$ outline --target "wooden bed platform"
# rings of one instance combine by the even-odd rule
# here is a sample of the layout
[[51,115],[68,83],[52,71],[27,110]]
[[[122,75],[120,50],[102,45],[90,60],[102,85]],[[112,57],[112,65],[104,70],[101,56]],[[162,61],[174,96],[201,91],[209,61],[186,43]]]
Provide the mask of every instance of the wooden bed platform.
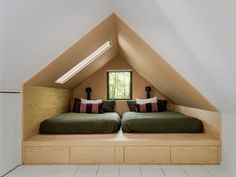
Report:
[[73,164],[80,163],[84,164],[88,163],[92,164],[97,163],[136,163],[176,164],[213,164],[220,163],[221,157],[221,142],[219,139],[212,137],[207,134],[130,134],[124,133],[121,131],[114,134],[101,134],[79,135],[37,135],[23,142],[23,164]]

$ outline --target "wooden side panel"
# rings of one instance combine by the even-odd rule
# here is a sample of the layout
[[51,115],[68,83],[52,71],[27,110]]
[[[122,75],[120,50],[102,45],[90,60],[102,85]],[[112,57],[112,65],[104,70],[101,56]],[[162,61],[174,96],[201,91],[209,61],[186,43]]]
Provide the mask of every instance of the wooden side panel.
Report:
[[220,139],[221,137],[221,115],[219,112],[215,112],[198,109],[184,106],[176,105],[175,107],[175,111],[178,112],[191,116],[195,117],[201,120],[203,120],[202,121],[204,125],[205,132],[211,136],[213,136]]
[[44,87],[24,86],[23,95],[23,125],[24,129],[23,133],[24,139],[25,140],[37,134],[38,134],[39,123],[48,118],[59,114],[65,112],[67,112],[69,107],[70,101],[72,95],[72,91],[64,89],[48,88]]
[[26,161],[26,150],[25,149],[27,148],[22,148],[22,155],[21,153],[22,157],[22,162],[25,163]]
[[174,163],[185,163],[189,164],[194,163],[205,163],[209,164],[213,163],[219,163],[218,154],[218,147],[214,146],[204,146],[206,147],[200,146],[186,146],[184,147],[171,147],[171,162]]
[[69,163],[69,147],[25,147],[24,150],[25,157],[23,163],[26,164],[58,164]]
[[125,147],[125,162],[128,163],[170,163],[170,147],[168,146],[164,146],[162,147]]
[[89,146],[91,147],[71,147],[70,150],[70,163],[111,163],[115,162],[115,147],[111,146],[112,147],[106,146],[99,146],[95,147]]
[[116,146],[115,149],[115,162],[118,163],[123,163],[124,161],[124,147],[122,146]]

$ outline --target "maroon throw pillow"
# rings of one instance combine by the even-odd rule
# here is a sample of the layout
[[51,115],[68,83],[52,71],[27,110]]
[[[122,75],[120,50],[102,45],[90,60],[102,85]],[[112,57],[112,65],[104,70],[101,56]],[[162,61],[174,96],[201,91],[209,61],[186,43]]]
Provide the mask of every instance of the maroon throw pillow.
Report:
[[142,104],[138,104],[134,105],[136,106],[136,112],[158,112],[158,105],[156,101],[155,103],[150,103]]
[[78,109],[80,102],[81,104],[81,100],[77,98],[74,98],[72,110],[72,112],[77,112],[77,107]]
[[74,112],[81,113],[103,113],[103,103],[95,104],[91,104],[80,103],[76,104],[76,106],[74,110]]

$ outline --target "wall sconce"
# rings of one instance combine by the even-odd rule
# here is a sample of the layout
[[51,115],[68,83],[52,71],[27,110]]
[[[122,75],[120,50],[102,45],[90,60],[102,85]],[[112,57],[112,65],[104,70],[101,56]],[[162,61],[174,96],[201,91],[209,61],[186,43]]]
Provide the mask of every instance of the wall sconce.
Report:
[[93,90],[89,87],[88,86],[85,90],[85,91],[87,95],[87,99],[90,100],[91,98],[90,94],[92,91]]
[[146,92],[146,97],[147,99],[150,98],[151,87],[150,86],[146,86],[145,89],[145,90],[147,93]]

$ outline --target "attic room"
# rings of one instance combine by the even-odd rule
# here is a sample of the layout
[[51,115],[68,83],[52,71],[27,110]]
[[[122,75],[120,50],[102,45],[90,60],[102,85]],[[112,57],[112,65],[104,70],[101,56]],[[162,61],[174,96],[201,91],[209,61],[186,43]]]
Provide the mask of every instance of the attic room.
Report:
[[[232,98],[221,93],[233,93],[227,88],[228,80],[223,79],[226,88],[214,87],[219,85],[213,77],[223,78],[214,72],[221,68],[225,68],[223,75],[227,76],[230,71],[229,62],[220,60],[221,55],[214,54],[214,45],[210,45],[210,34],[207,42],[200,28],[202,23],[194,16],[182,16],[190,13],[190,9],[202,8],[209,3],[203,2],[189,4],[181,0],[173,3],[160,1],[145,2],[141,0],[133,2],[126,2],[130,6],[125,6],[123,1],[108,2],[105,0],[100,3],[85,1],[69,3],[61,0],[56,6],[58,10],[48,4],[44,15],[35,17],[46,20],[45,31],[34,27],[37,23],[29,17],[24,16],[32,11],[35,16],[46,3],[37,1],[26,3],[12,9],[13,5],[20,4],[14,1],[2,1],[1,6],[2,13],[1,19],[3,46],[1,63],[1,144],[0,175],[7,176],[38,176],[58,176],[61,172],[67,176],[174,176],[234,176],[235,161],[232,149],[236,143],[229,138],[233,132],[232,105],[225,106],[229,103],[234,103]],[[77,13],[86,14],[80,7],[88,8],[92,7],[96,10],[86,17],[88,21],[84,20],[85,16],[79,18]],[[73,34],[68,25],[75,21],[75,17],[81,20]],[[19,25],[22,34],[13,31],[13,23],[17,21]],[[21,47],[19,42],[13,42],[24,37],[24,42],[28,49]],[[32,31],[27,38],[22,31],[28,26]],[[22,62],[17,61],[12,68],[12,56],[21,58]],[[215,57],[214,66],[208,67],[206,60],[210,61]],[[8,51],[14,47],[18,46],[19,50],[15,48],[15,54]],[[135,4],[136,9],[130,11],[128,7]],[[174,6],[181,6],[182,14]],[[218,101],[227,97],[225,104]],[[177,25],[177,17],[182,19],[181,23]],[[207,6],[202,12],[206,12],[211,8]],[[199,41],[203,42],[201,47],[196,45]],[[148,12],[148,7],[152,7],[153,12]],[[69,35],[72,39],[67,42],[62,40],[68,39]],[[216,3],[214,11],[221,5]],[[196,24],[190,22],[191,18],[195,20]],[[22,27],[24,20],[28,24]],[[185,29],[185,33],[179,35],[179,33]],[[190,32],[200,36],[194,37]],[[49,13],[52,9],[56,14]],[[76,16],[72,19],[72,12]],[[192,11],[195,16],[198,12]],[[49,53],[54,50],[54,54]],[[62,21],[57,18],[61,17]],[[204,47],[208,48],[207,52]]]

